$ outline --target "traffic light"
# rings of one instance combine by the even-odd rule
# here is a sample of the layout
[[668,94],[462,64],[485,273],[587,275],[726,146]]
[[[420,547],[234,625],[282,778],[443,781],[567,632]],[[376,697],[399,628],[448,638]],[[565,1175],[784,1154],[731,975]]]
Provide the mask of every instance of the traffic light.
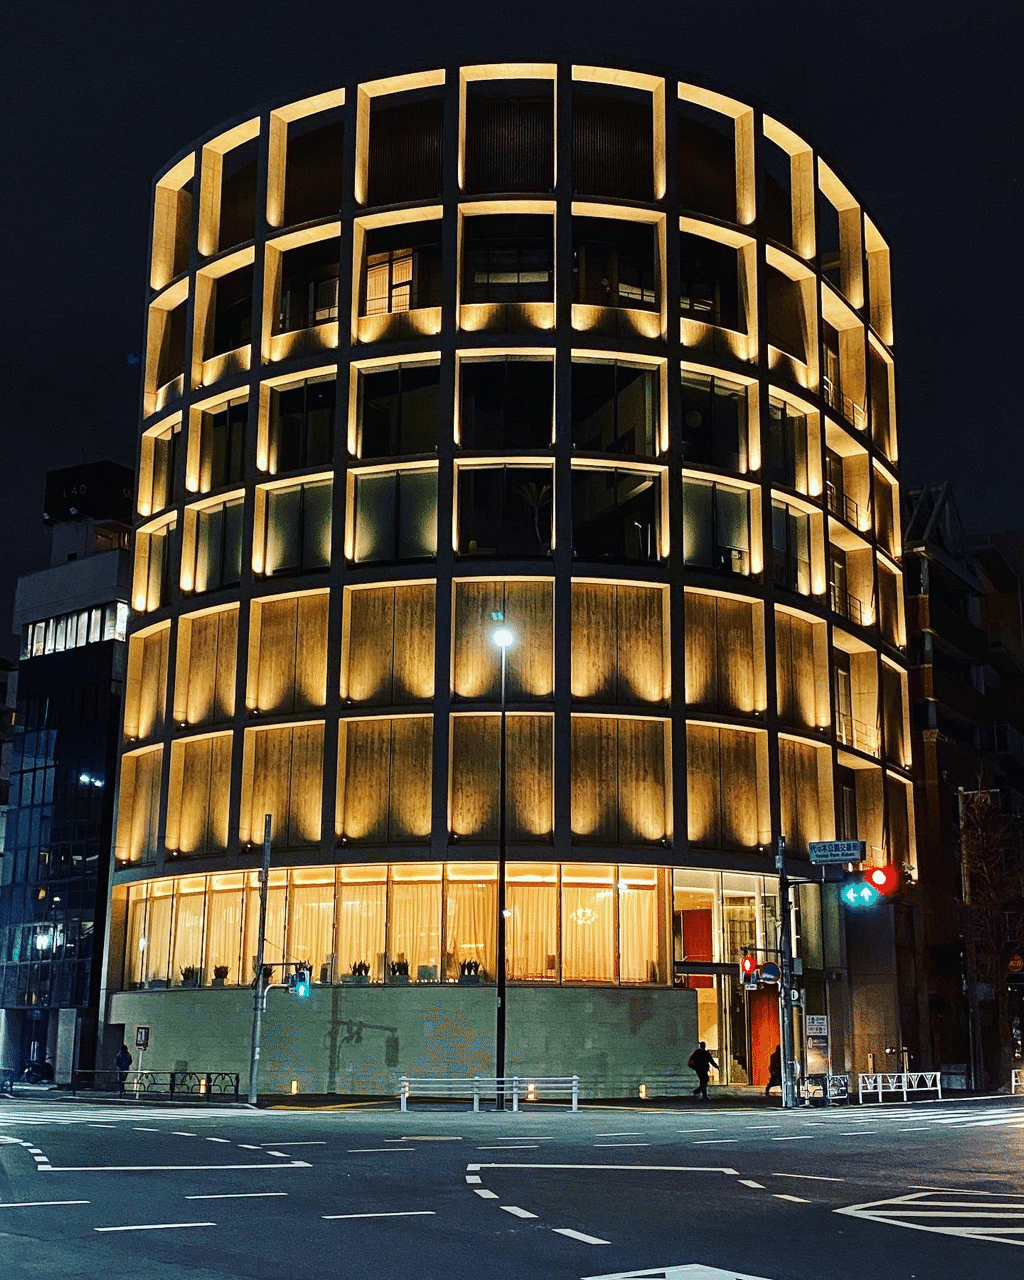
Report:
[[887,897],[896,892],[900,885],[899,869],[890,865],[880,867],[874,867],[855,873],[847,879],[840,891],[840,896],[844,904],[851,909],[861,909],[874,907],[883,897]]
[[310,995],[311,985],[311,975],[309,969],[301,967],[288,977],[288,994],[302,998],[306,998]]
[[739,967],[739,974],[741,986],[750,989],[755,989],[760,985],[757,961],[755,956],[744,951],[741,957]]

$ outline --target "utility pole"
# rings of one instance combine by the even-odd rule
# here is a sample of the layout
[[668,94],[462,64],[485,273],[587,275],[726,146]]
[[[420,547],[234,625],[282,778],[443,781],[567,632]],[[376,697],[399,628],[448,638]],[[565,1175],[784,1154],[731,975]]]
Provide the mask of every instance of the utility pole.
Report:
[[497,899],[496,1016],[496,1110],[501,1111],[505,1109],[505,1067],[507,1014],[506,1003],[506,901],[505,879],[506,867],[506,793],[507,749],[506,726],[506,652],[512,635],[506,627],[496,634],[507,638],[504,643],[498,640],[500,651],[500,681],[501,705],[499,763],[499,849]]
[[785,836],[779,835],[777,844],[776,867],[779,874],[780,948],[782,976],[780,991],[780,1019],[782,1071],[782,1106],[787,1109],[795,1106],[792,1009],[791,993],[794,974],[792,951],[791,916],[789,885],[785,869]]
[[255,966],[253,1015],[248,1099],[249,1105],[255,1105],[257,1100],[262,1015],[264,994],[264,952],[270,860],[272,815],[266,813],[264,821],[263,860],[260,881],[260,902],[256,962]]

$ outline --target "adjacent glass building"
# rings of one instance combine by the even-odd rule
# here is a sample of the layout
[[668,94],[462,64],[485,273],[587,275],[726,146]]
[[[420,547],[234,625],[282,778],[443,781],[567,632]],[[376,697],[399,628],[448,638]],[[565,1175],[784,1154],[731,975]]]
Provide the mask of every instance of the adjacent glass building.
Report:
[[[399,1074],[493,1073],[501,697],[496,625],[512,629],[505,696],[509,1071],[579,1072],[604,1091],[682,1066],[699,1034],[717,1052],[727,1081],[763,1084],[779,1028],[776,992],[742,993],[735,978],[741,948],[777,946],[773,847],[781,834],[798,875],[813,839],[861,838],[871,860],[914,869],[888,246],[858,201],[809,142],[758,109],[666,76],[589,65],[497,64],[441,69],[348,86],[246,117],[189,148],[155,181],[132,610],[107,979],[112,1029],[152,1026],[152,1065],[244,1069],[264,814],[274,819],[267,961],[312,964],[314,999],[275,1011],[267,1080],[308,1090],[393,1089]],[[892,935],[882,927],[852,973],[835,895],[805,885],[796,909],[808,1010],[830,1014],[835,1066],[860,1066],[898,1040]]]

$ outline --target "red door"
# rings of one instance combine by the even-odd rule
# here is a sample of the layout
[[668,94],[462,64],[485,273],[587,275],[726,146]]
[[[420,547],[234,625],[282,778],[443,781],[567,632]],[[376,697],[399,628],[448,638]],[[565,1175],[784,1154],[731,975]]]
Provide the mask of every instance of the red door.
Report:
[[777,987],[766,987],[749,993],[749,1009],[751,1044],[751,1083],[763,1088],[768,1082],[770,1076],[769,1059],[776,1046],[780,1043],[779,1003]]

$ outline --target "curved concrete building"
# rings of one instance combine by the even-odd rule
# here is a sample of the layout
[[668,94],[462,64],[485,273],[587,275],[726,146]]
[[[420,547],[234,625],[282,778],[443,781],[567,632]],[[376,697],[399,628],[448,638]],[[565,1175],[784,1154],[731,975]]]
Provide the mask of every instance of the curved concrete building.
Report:
[[[340,88],[247,117],[192,145],[155,181],[130,648],[107,972],[110,1023],[151,1028],[144,1066],[247,1071],[264,815],[272,815],[272,854],[265,955],[277,982],[298,963],[312,967],[310,999],[269,993],[261,1083],[268,1090],[395,1092],[399,1076],[494,1074],[497,955],[505,942],[508,1074],[580,1074],[590,1092],[635,1092],[638,1083],[681,1069],[699,1036],[716,1052],[723,1083],[763,1085],[779,1031],[777,989],[744,992],[736,975],[741,949],[777,946],[776,840],[784,835],[791,872],[806,874],[808,841],[860,838],[870,861],[914,869],[888,247],[857,199],[809,142],[755,107],[649,70],[536,63],[449,67]],[[851,943],[834,890],[804,885],[793,907],[806,1010],[830,1016],[834,1067],[861,1068],[899,1042],[895,948],[889,916]]]

